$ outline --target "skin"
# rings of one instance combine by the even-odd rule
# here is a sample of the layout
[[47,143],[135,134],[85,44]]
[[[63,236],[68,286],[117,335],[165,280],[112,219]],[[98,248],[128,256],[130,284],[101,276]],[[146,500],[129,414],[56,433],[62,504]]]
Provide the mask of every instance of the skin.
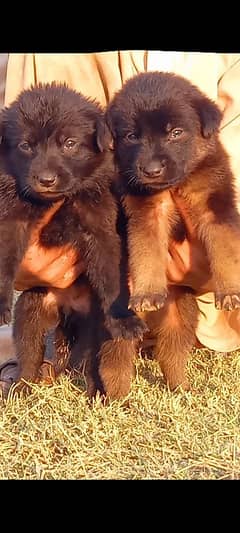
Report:
[[25,290],[37,285],[46,286],[50,286],[64,289],[71,285],[74,281],[84,270],[84,265],[74,249],[67,245],[60,247],[54,247],[50,249],[43,248],[40,243],[40,235],[43,228],[51,219],[55,213],[63,203],[60,201],[54,204],[45,214],[41,221],[32,233],[28,249],[22,261],[15,283],[15,289],[20,291]]
[[[37,285],[46,286],[50,286],[63,289],[71,285],[74,281],[84,270],[84,263],[77,255],[74,249],[69,246],[56,247],[48,250],[43,248],[39,242],[41,230],[51,219],[54,214],[59,208],[62,202],[57,202],[49,210],[42,219],[40,224],[35,228],[32,234],[28,249],[22,262],[16,280],[15,286],[16,290],[24,290]],[[172,241],[169,249],[167,275],[169,283],[190,286],[199,294],[206,292],[211,291],[211,282],[209,272],[209,268],[204,251],[200,242],[196,240],[193,229],[185,215],[185,209],[181,199],[175,194],[173,199],[181,213],[187,227],[188,234],[188,238],[181,243]]]
[[[66,246],[49,249],[44,249],[40,243],[40,236],[41,230],[51,219],[62,203],[61,201],[54,204],[44,216],[32,234],[28,249],[22,262],[17,276],[15,286],[16,290],[22,291],[37,285],[46,286],[51,286],[57,288],[64,289],[70,286],[75,280],[85,269],[84,263],[71,246]],[[181,213],[186,225],[188,234],[188,238],[181,243],[172,241],[169,248],[167,274],[168,280],[170,284],[184,285],[190,286],[199,294],[207,292],[212,290],[211,281],[206,255],[200,243],[195,237],[194,232],[185,214],[185,209],[181,198],[174,194],[173,199]],[[18,368],[8,364],[6,359],[6,364],[0,371],[0,389],[7,395],[11,383],[15,378]]]

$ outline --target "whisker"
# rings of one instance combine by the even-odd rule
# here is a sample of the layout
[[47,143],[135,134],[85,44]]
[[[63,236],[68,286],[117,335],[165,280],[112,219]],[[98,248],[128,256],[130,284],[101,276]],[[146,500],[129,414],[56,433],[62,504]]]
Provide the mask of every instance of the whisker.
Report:
[[30,184],[29,186],[28,184],[24,186],[21,192],[22,192],[23,197],[26,198],[28,197],[31,190]]
[[137,177],[134,175],[130,176],[130,177],[128,181],[128,184],[131,185],[135,183],[138,183]]

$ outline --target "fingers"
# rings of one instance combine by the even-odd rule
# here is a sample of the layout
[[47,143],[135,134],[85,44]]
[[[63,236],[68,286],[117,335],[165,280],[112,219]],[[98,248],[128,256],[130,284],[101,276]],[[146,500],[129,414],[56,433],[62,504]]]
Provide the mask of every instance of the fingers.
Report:
[[[84,269],[84,264],[82,261],[78,261],[72,266],[62,272],[62,277],[58,271],[58,273],[57,277],[56,274],[56,269],[54,268],[52,272],[53,274],[52,280],[47,283],[53,287],[57,288],[64,289],[70,286],[76,279],[80,274],[84,272],[85,268]],[[51,275],[51,270],[50,273]],[[49,276],[49,271],[48,274]]]
[[205,251],[201,243],[195,241],[190,243],[186,238],[182,243],[171,242],[168,256],[167,273],[168,282],[171,284],[183,285],[188,286],[195,290],[198,293],[212,291],[214,286],[212,277],[210,273],[210,268]]
[[29,249],[22,263],[16,278],[15,285],[15,290],[24,290],[37,285],[46,286],[52,286],[58,288],[67,288],[84,270],[84,263],[79,257],[78,259],[76,250],[67,247],[50,249],[49,250],[41,249],[37,246],[28,248]]
[[177,243],[174,241],[171,242],[168,255],[167,272],[167,276],[169,281],[173,283],[182,283],[187,273],[191,270],[192,266],[192,262],[191,247],[189,241],[185,240],[181,243]]

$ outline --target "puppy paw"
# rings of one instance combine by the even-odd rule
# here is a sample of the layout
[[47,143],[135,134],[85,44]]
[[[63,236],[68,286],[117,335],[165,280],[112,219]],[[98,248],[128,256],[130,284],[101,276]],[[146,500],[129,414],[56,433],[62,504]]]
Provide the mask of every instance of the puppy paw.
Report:
[[187,379],[185,379],[182,381],[175,380],[167,382],[167,385],[171,392],[176,392],[189,391],[191,390],[190,383]]
[[140,340],[143,338],[144,334],[148,332],[149,330],[145,322],[135,315],[133,315],[123,318],[115,318],[108,316],[105,323],[113,338],[119,338],[127,340]]
[[124,375],[121,375],[121,372],[114,372],[111,374],[107,375],[107,372],[102,371],[102,380],[104,385],[105,393],[102,397],[104,404],[106,405],[112,400],[116,400],[124,398],[130,392],[131,386],[132,375],[125,372]]
[[230,295],[227,291],[221,292],[220,291],[215,293],[215,305],[216,309],[223,310],[228,310],[230,311],[235,309],[240,308],[240,292],[230,293]]
[[20,380],[13,384],[11,388],[11,396],[13,397],[17,397],[21,395],[21,397],[25,397],[29,395],[32,391],[31,385],[26,382],[25,381],[20,379]]
[[136,312],[152,311],[156,311],[160,309],[164,306],[165,301],[167,297],[167,291],[165,290],[161,293],[154,293],[142,295],[134,295],[130,297],[129,304],[128,308],[131,309]]

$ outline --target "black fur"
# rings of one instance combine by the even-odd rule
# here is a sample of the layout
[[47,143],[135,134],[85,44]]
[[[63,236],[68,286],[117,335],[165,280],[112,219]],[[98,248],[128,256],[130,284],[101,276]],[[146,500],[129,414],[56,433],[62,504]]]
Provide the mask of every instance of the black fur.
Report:
[[[113,137],[116,158],[121,174],[121,192],[129,194],[147,196],[180,184],[194,171],[199,167],[207,165],[211,167],[218,155],[219,149],[216,142],[216,136],[212,137],[206,145],[207,149],[198,152],[199,148],[195,140],[201,136],[207,139],[218,132],[222,116],[221,112],[216,105],[185,79],[170,73],[150,72],[146,74],[140,74],[130,79],[116,95],[108,107],[106,115],[108,125]],[[154,161],[159,168],[159,173],[155,176],[151,172],[151,165],[148,174],[145,172]],[[232,194],[233,185],[229,183],[229,188]],[[176,129],[181,133],[177,137]]]
[[116,202],[110,190],[110,186],[115,177],[115,173],[112,153],[106,149],[103,114],[99,104],[88,99],[63,85],[54,84],[40,85],[22,92],[16,101],[0,113],[0,245],[1,249],[0,264],[0,325],[9,321],[11,317],[12,298],[15,276],[28,244],[31,231],[46,210],[55,202],[61,198],[65,201],[41,234],[41,243],[46,247],[59,246],[70,242],[85,260],[87,275],[99,298],[105,315],[105,321],[113,337],[125,337],[130,338],[141,335],[145,326],[127,307],[127,302],[121,298],[120,276],[121,242],[116,228],[118,211]]

